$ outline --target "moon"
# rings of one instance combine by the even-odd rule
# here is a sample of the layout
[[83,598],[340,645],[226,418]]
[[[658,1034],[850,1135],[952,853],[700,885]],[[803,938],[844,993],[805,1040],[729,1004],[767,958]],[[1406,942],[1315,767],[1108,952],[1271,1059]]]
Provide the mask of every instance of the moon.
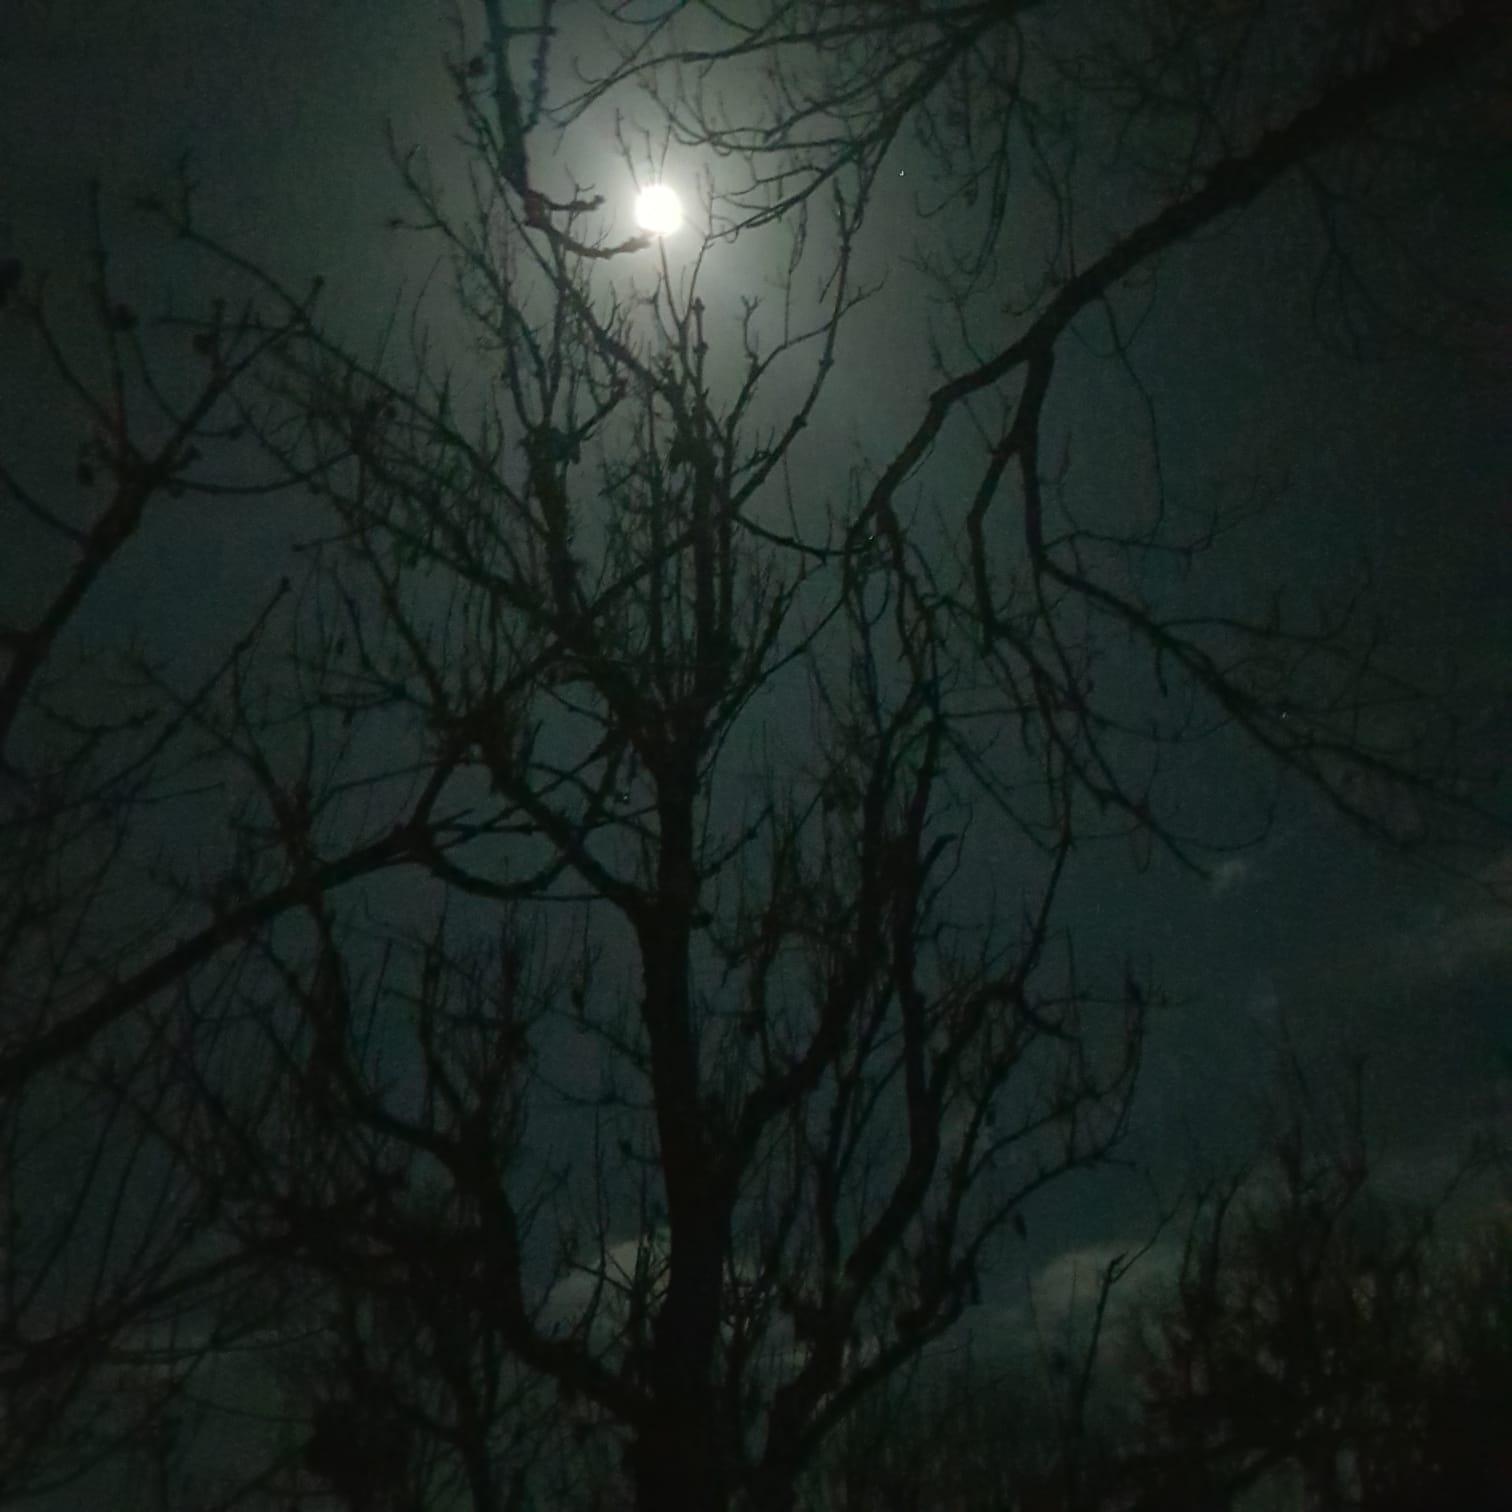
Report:
[[641,229],[655,236],[666,236],[676,231],[682,223],[682,209],[676,193],[665,184],[653,184],[643,189],[637,197],[635,209],[636,220]]

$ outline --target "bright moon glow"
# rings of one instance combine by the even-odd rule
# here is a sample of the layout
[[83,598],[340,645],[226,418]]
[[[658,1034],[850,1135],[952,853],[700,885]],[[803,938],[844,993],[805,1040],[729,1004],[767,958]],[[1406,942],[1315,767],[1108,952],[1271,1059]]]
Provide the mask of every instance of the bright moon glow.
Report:
[[636,204],[636,219],[639,226],[645,231],[657,236],[664,236],[676,231],[682,223],[681,207],[675,192],[667,186],[658,184],[649,186],[640,192]]

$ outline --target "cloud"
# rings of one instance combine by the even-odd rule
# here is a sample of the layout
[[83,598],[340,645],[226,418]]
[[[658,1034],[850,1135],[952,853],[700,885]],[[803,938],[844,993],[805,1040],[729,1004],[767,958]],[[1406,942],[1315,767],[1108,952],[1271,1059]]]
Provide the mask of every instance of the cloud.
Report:
[[597,1323],[613,1332],[624,1324],[629,1296],[638,1285],[648,1288],[648,1300],[655,1301],[665,1289],[669,1238],[664,1228],[641,1235],[631,1235],[604,1248],[599,1265],[582,1264],[559,1278],[552,1285],[544,1302],[543,1315],[550,1322],[572,1322],[593,1303],[595,1291],[601,1290]]
[[1475,878],[1483,890],[1456,907],[1441,904],[1404,940],[1402,952],[1409,970],[1415,964],[1419,973],[1451,977],[1470,967],[1481,967],[1493,961],[1512,959],[1512,851],[1506,851]]
[[1110,1302],[1110,1313],[1122,1311],[1142,1293],[1174,1272],[1180,1260],[1180,1246],[1172,1242],[1159,1242],[1140,1255],[1150,1236],[1119,1236],[1059,1253],[1042,1266],[1031,1281],[1034,1306],[1041,1328],[1051,1334],[1059,1327],[1088,1318],[1096,1304],[1102,1279],[1109,1266],[1119,1260],[1134,1262],[1126,1275],[1115,1285]]
[[1238,888],[1248,880],[1252,873],[1251,862],[1239,857],[1229,857],[1218,864],[1211,875],[1210,888],[1213,896],[1220,897]]
[[1243,1012],[1250,1022],[1265,1031],[1274,1031],[1282,1025],[1283,1020],[1281,995],[1273,979],[1267,974],[1254,983],[1243,1002]]

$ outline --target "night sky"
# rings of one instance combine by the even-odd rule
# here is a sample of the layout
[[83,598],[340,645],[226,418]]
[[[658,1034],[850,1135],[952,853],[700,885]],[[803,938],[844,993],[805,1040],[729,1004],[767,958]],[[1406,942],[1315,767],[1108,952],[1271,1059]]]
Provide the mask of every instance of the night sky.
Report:
[[[224,0],[11,0],[0,34],[0,252],[46,272],[60,330],[82,340],[86,179],[100,177],[118,277],[144,310],[205,302],[188,263],[132,219],[129,196],[167,181],[187,150],[208,226],[294,283],[324,274],[336,323],[357,340],[433,271],[434,258],[383,228],[402,201],[382,145],[385,120],[400,139],[448,152],[454,105],[440,59],[451,38],[426,0]],[[1503,754],[1512,729],[1507,672],[1512,663],[1512,426],[1506,424],[1512,349],[1492,340],[1476,360],[1415,345],[1362,365],[1333,349],[1310,315],[1314,261],[1305,196],[1286,188],[1167,259],[1136,356],[1159,422],[1166,477],[1191,496],[1260,475],[1279,489],[1280,505],[1203,568],[1224,599],[1280,583],[1335,593],[1367,558],[1410,665],[1429,682],[1461,678],[1479,749]],[[1311,798],[1290,790],[1265,842],[1219,862],[1207,883],[1157,855],[1146,871],[1122,841],[1081,864],[1062,904],[1087,969],[1111,969],[1126,953],[1150,965],[1169,1002],[1154,1019],[1130,1152],[1174,1182],[1195,1144],[1215,1160],[1247,1148],[1274,1052],[1289,1039],[1320,1069],[1363,1050],[1384,1178],[1405,1193],[1425,1193],[1450,1169],[1469,1129],[1512,1116],[1512,915],[1485,893],[1382,854]],[[94,596],[77,630],[83,643],[139,632],[146,645],[191,665],[265,596],[307,520],[293,499],[163,509]],[[923,280],[894,253],[939,227],[917,213],[930,168],[914,146],[901,142],[863,236],[864,257],[888,282],[841,338],[841,381],[829,395],[812,457],[885,456],[930,389]],[[1071,341],[1057,377],[1049,429],[1066,437],[1077,499],[1138,503],[1147,470],[1138,397],[1112,365]],[[1136,1182],[1063,1182],[1030,1215],[1034,1260],[1051,1286],[1077,1252],[1096,1254],[1145,1231],[1149,1198]],[[1469,167],[1440,174],[1417,231],[1453,271],[1485,280],[1512,266],[1512,214],[1486,175]],[[0,350],[0,445],[39,481],[69,477],[74,436],[23,355]],[[602,192],[627,229],[630,190],[604,120],[594,115],[570,129],[558,159]],[[0,603],[23,607],[55,561],[9,506],[0,503]],[[1244,774],[1194,763],[1183,808],[1197,828],[1224,823]],[[711,306],[761,282],[761,241],[716,253],[704,293]],[[1508,875],[1512,853],[1475,862],[1483,876]],[[951,486],[948,457],[927,476],[929,490]],[[1012,1308],[1021,1280],[1004,1272],[999,1302]]]

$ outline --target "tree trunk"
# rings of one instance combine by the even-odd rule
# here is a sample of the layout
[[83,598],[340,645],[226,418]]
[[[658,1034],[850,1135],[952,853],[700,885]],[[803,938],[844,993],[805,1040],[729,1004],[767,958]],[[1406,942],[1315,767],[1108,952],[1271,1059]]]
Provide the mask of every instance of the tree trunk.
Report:
[[697,1415],[706,1421],[690,1421],[670,1406],[639,1437],[628,1454],[636,1512],[729,1512],[729,1493],[717,1436],[709,1431],[711,1414],[704,1410]]

